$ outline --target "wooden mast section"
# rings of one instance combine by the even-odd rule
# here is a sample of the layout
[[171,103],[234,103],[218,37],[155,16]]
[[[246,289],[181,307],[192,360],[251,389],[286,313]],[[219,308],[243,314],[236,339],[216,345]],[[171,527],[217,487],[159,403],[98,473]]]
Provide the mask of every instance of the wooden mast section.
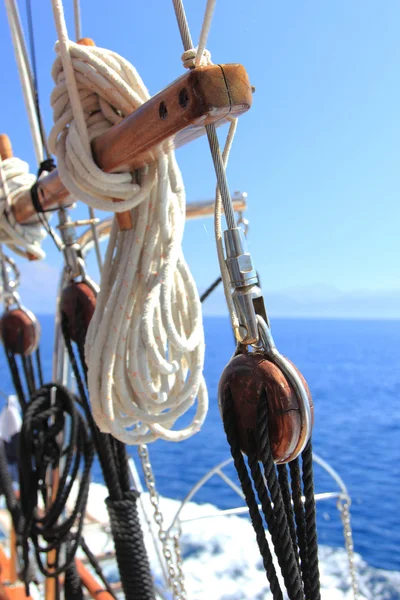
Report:
[[[244,66],[237,64],[220,65],[201,66],[187,72],[149,100],[127,117],[92,142],[92,150],[94,158],[99,167],[106,172],[116,172],[133,171],[156,159],[159,154],[169,148],[179,148],[205,133],[204,125],[211,123],[219,126],[247,111],[252,104],[252,88]],[[56,170],[41,179],[38,185],[39,198],[44,211],[53,209],[59,206],[69,206],[74,202],[63,185]],[[26,224],[35,214],[29,191],[19,197],[13,208],[14,215],[17,222]],[[130,229],[129,223],[121,221],[120,227]]]

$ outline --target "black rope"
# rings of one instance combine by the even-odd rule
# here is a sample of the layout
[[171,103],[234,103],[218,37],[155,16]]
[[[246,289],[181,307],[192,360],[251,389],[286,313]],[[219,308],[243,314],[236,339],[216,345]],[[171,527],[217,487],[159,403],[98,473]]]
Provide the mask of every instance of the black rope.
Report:
[[278,481],[275,465],[273,459],[268,429],[268,403],[265,388],[261,394],[258,407],[257,422],[257,430],[258,454],[263,467],[266,485],[271,497],[272,508],[275,519],[273,522],[273,526],[279,536],[279,543],[276,549],[277,558],[280,564],[286,587],[290,600],[304,600],[304,595],[303,588],[295,552],[294,551],[293,544],[281,491]]
[[[41,174],[46,171],[50,172],[55,169],[55,165],[54,160],[50,157],[49,157],[40,163],[35,183],[31,187],[30,193],[32,205],[41,224],[50,236],[58,250],[60,251],[61,249],[52,228],[44,215],[49,210],[44,211],[39,195],[39,182]],[[58,210],[58,206],[57,208],[54,210]]]
[[[302,455],[302,474],[298,458],[290,463],[290,485],[287,466],[274,464],[268,428],[268,401],[265,389],[261,392],[258,406],[256,431],[248,430],[248,464],[251,476],[250,478],[240,447],[231,389],[227,386],[223,393],[223,423],[234,462],[245,497],[258,544],[274,599],[283,597],[275,572],[271,570],[271,555],[267,542],[262,514],[269,530],[288,596],[289,600],[320,600],[320,589],[318,565],[318,552],[312,467],[312,452],[310,441]],[[259,511],[255,491],[261,504],[262,516]],[[304,487],[305,504],[302,499],[302,482]]]
[[296,459],[289,463],[289,467],[291,476],[291,481],[292,497],[296,526],[297,540],[299,549],[300,563],[306,598],[309,598],[309,578],[308,561],[307,538],[304,509],[302,498],[301,474],[300,470],[299,459]]
[[128,457],[125,445],[114,439],[111,435],[100,432],[94,420],[91,412],[86,388],[87,382],[87,367],[84,359],[85,325],[82,309],[79,303],[75,308],[79,338],[76,344],[80,365],[76,357],[72,343],[68,318],[66,314],[62,312],[61,317],[61,327],[66,347],[77,384],[82,406],[86,414],[96,448],[104,478],[109,494],[106,503],[109,514],[121,582],[126,598],[138,600],[154,600],[155,596],[152,577],[136,505],[138,493],[130,490],[130,477],[128,465]]
[[39,345],[35,352],[36,358],[36,364],[40,387],[43,387],[44,383],[41,356]]
[[46,142],[42,117],[40,107],[38,87],[38,79],[34,34],[33,19],[30,0],[26,0],[26,6],[28,29],[30,49],[32,74],[34,92],[35,108],[36,111],[42,145],[44,153],[49,160],[50,154]]
[[283,600],[283,595],[276,572],[266,536],[263,521],[259,511],[257,502],[252,485],[243,457],[238,440],[238,435],[233,405],[233,400],[230,388],[226,388],[224,392],[223,413],[223,423],[228,442],[230,446],[231,452],[241,485],[249,510],[250,517],[256,536],[258,546],[274,600]]
[[[86,425],[82,415],[75,407],[75,399],[66,388],[57,384],[48,384],[36,392],[25,410],[20,437],[19,453],[21,458],[19,466],[21,497],[21,508],[23,520],[21,531],[24,554],[24,575],[26,580],[29,564],[29,538],[33,544],[39,569],[47,577],[56,577],[62,572],[66,570],[73,560],[79,544],[90,483],[90,470],[93,458],[93,445],[87,433]],[[38,493],[47,502],[46,476],[48,468],[59,470],[59,479],[55,494],[42,517],[37,513]],[[66,505],[74,483],[80,474],[80,479],[78,492],[74,506],[69,515],[63,517]],[[63,561],[60,566],[60,546],[68,541],[67,550]],[[49,554],[55,550],[55,561],[49,564]],[[63,432],[66,438],[63,442],[58,439]],[[42,554],[47,555],[47,565],[43,562]],[[74,526],[74,533],[70,532]]]
[[32,396],[37,388],[34,375],[33,368],[32,360],[30,355],[26,355],[22,354],[21,356],[21,360],[26,382],[28,388],[29,396]]
[[320,585],[318,555],[318,545],[316,525],[316,512],[314,491],[312,453],[312,444],[310,439],[302,454],[302,463],[303,481],[305,501],[305,517],[307,541],[308,559],[309,591],[309,596],[310,600],[320,600]]
[[297,563],[300,569],[299,557],[294,516],[293,512],[292,501],[290,489],[287,466],[286,464],[282,464],[277,466],[279,483],[281,490],[291,537]]
[[20,371],[16,360],[16,356],[6,347],[4,347],[7,360],[9,365],[10,371],[14,386],[22,412],[25,410],[27,403],[25,392],[23,388],[23,385],[21,380]]
[[219,285],[222,281],[222,277],[220,275],[206,290],[200,297],[200,302],[203,303],[207,298]]
[[116,598],[113,590],[106,578],[102,570],[99,562],[86,543],[82,535],[80,544],[83,551],[87,557],[90,564],[97,575],[102,582],[106,590],[112,597]]
[[106,501],[119,571],[122,585],[126,599],[154,600],[155,595],[150,567],[145,546],[136,503],[139,494],[133,491],[125,492],[123,500],[113,500],[110,496]]
[[107,434],[100,432],[93,418],[87,395],[69,335],[68,318],[66,314],[62,312],[61,319],[61,327],[66,347],[77,384],[80,399],[92,433],[92,437],[94,442],[102,471],[104,480],[111,496],[115,499],[122,499],[123,493],[120,487],[119,477],[115,463],[112,447],[112,438]]
[[82,583],[78,573],[75,561],[72,561],[68,567],[65,572],[64,587],[64,596],[65,600],[83,600],[84,596],[82,587]]
[[28,28],[30,52],[32,78],[33,80],[33,88],[35,107],[39,129],[43,152],[46,157],[39,165],[36,181],[31,189],[31,200],[36,213],[40,222],[52,239],[58,250],[61,249],[52,228],[45,217],[39,196],[38,185],[40,176],[44,171],[49,172],[55,169],[55,164],[48,149],[39,100],[38,79],[33,20],[31,4],[31,0],[26,0],[26,7]]
[[19,341],[16,347],[21,352],[15,353],[3,342],[5,352],[10,371],[11,376],[18,399],[22,412],[24,412],[30,397],[35,393],[38,388],[43,386],[43,370],[39,346],[35,352],[35,364],[33,360],[32,354],[26,355],[22,352],[23,346],[23,331],[21,328]]
[[255,443],[253,442],[248,453],[248,460],[255,488],[257,492],[268,528],[271,536],[275,551],[288,593],[290,599],[298,597],[295,588],[295,584],[292,580],[292,564],[290,560],[292,549],[288,550],[287,545],[287,540],[282,533],[282,526],[280,527],[275,514],[273,505],[259,465]]

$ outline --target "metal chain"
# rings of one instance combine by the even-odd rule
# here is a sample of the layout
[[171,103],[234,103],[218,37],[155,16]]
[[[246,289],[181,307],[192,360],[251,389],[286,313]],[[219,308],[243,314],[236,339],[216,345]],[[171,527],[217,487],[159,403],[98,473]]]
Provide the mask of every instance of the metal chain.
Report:
[[357,579],[357,574],[355,565],[354,546],[351,523],[350,506],[350,499],[345,496],[341,496],[336,504],[339,511],[343,526],[343,531],[346,549],[348,557],[349,566],[353,596],[354,600],[359,600],[359,587]]
[[147,447],[146,445],[138,445],[138,451],[141,462],[145,480],[145,483],[150,495],[150,501],[154,509],[154,520],[158,528],[158,536],[161,543],[163,555],[165,559],[168,575],[168,582],[171,589],[174,600],[187,600],[187,595],[184,582],[184,574],[182,568],[182,556],[180,546],[180,530],[178,529],[171,540],[164,528],[164,519],[159,505],[160,501],[158,493]]
[[181,590],[181,596],[183,600],[187,598],[187,593],[185,587],[184,575],[183,568],[183,562],[181,548],[180,544],[181,532],[180,523],[178,520],[175,529],[175,533],[173,537],[173,541],[175,554],[175,562],[177,570],[177,580],[179,581]]

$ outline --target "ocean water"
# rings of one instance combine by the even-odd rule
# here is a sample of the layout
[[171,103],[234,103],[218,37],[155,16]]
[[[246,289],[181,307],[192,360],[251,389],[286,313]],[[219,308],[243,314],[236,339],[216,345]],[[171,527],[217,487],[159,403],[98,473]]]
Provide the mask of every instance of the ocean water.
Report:
[[[365,563],[377,569],[400,571],[400,321],[303,320],[299,319],[272,319],[273,333],[278,348],[295,363],[307,379],[315,403],[314,451],[331,464],[344,480],[352,497],[352,521],[356,551]],[[198,435],[180,445],[159,441],[149,447],[159,491],[165,497],[181,500],[207,470],[230,456],[217,407],[217,389],[219,377],[235,348],[228,319],[207,317],[205,321],[206,345],[205,375],[210,395],[210,408],[206,423]],[[320,543],[330,547],[343,547],[343,533],[334,500],[318,503],[318,528]],[[197,503],[211,503],[221,509],[243,505],[237,495],[218,478],[212,478],[193,499]],[[53,337],[53,322],[50,316],[40,318],[42,329],[41,348],[45,374],[50,378]],[[337,486],[318,465],[315,470],[316,491],[334,491]],[[6,393],[12,393],[12,386],[4,355],[0,359],[0,389]],[[101,482],[100,469],[95,465],[94,480]],[[381,595],[388,598],[400,597],[400,588],[399,595]],[[228,473],[235,478],[232,470]]]

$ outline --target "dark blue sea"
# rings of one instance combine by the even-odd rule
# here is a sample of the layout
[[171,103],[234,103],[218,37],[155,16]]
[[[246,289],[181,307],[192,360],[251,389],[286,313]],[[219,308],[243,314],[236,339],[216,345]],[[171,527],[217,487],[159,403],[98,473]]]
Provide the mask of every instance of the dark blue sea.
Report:
[[[387,570],[400,570],[400,321],[390,321],[274,319],[272,324],[274,337],[279,349],[295,363],[307,379],[315,403],[314,451],[336,469],[347,486],[352,498],[352,522],[356,549],[370,565]],[[204,319],[207,342],[205,374],[210,396],[210,408],[207,420],[201,432],[193,438],[180,444],[157,442],[149,447],[160,494],[181,500],[205,472],[230,455],[228,449],[217,407],[217,388],[219,376],[235,348],[228,318],[209,317]],[[319,539],[323,544],[343,547],[343,535],[335,501],[318,502]],[[218,478],[213,478],[195,497],[196,502],[211,502],[223,509],[241,505],[240,499]],[[50,378],[53,340],[53,318],[47,316],[40,318],[42,326],[42,341],[41,348],[45,372]],[[332,491],[338,488],[320,467],[315,467],[316,491]],[[5,394],[13,391],[4,354],[0,360],[0,388]],[[93,479],[101,481],[101,473],[96,465]]]

